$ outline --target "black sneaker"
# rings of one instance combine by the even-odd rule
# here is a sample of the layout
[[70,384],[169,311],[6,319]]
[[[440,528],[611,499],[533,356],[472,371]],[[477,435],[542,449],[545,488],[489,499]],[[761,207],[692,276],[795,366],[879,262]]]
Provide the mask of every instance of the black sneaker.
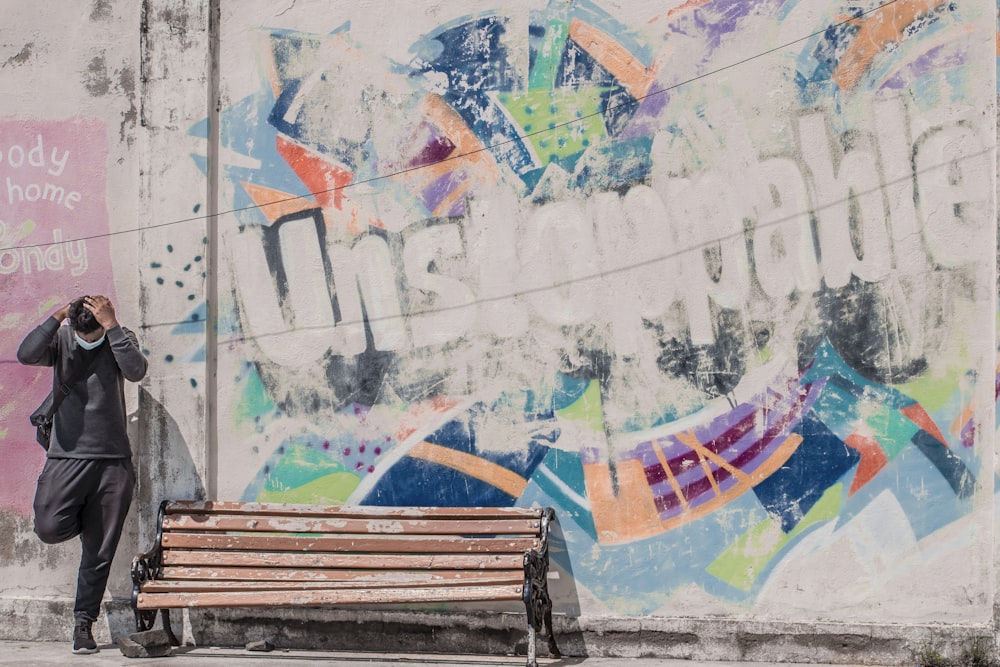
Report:
[[85,619],[77,619],[74,627],[73,636],[73,654],[92,654],[98,652],[98,647],[93,637],[92,628],[92,621]]

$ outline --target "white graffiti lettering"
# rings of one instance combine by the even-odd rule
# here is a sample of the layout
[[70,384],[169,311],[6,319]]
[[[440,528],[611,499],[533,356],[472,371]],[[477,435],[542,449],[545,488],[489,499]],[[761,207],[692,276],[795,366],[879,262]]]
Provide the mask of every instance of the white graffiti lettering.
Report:
[[[531,324],[558,330],[590,323],[609,330],[616,354],[627,358],[649,348],[645,323],[662,317],[676,304],[682,305],[691,339],[696,345],[713,343],[717,308],[741,309],[754,297],[754,288],[776,302],[847,284],[853,278],[878,283],[895,274],[911,279],[936,265],[955,266],[989,257],[971,241],[989,220],[989,155],[976,129],[961,122],[928,130],[911,142],[908,136],[906,107],[896,98],[877,103],[871,112],[877,131],[834,137],[822,112],[807,113],[791,122],[799,145],[797,155],[759,157],[747,138],[731,128],[724,141],[728,163],[681,177],[670,172],[667,139],[658,136],[652,147],[653,171],[650,185],[634,185],[623,196],[605,192],[585,199],[569,197],[535,206],[498,192],[470,200],[466,218],[413,225],[397,236],[365,235],[350,245],[330,239],[323,243],[322,222],[311,217],[281,222],[276,236],[249,229],[226,237],[251,336],[257,338],[264,354],[279,364],[299,367],[329,354],[351,356],[367,349],[365,322],[377,351],[447,345],[475,331],[503,338],[523,334]],[[724,110],[718,126],[732,128],[732,114]],[[279,250],[264,251],[275,238]]]
[[[29,169],[43,170],[48,176],[59,177],[63,172],[71,155],[68,150],[63,151],[61,157],[57,148],[53,148],[47,157],[42,135],[38,134],[32,147],[26,150],[22,145],[15,144],[4,149],[0,148],[0,165],[6,164],[9,168],[16,170]],[[66,192],[63,187],[47,181],[17,180],[8,175],[6,181],[7,204],[12,205],[20,203],[50,202],[73,211],[81,199],[81,194],[76,191]]]
[[[52,230],[53,240],[51,244],[28,247],[11,247],[0,251],[0,275],[9,275],[20,270],[26,274],[44,271],[64,271],[68,263],[71,275],[79,276],[85,273],[88,267],[86,240],[63,241],[62,230],[57,228]],[[0,245],[6,245],[7,231],[5,222],[0,221]]]

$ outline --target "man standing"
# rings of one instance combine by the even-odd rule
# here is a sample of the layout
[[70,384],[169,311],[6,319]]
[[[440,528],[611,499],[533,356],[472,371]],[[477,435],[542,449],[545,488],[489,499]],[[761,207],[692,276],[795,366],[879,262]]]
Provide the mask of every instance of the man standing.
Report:
[[[135,334],[118,323],[112,302],[104,296],[84,296],[58,310],[28,334],[19,347],[17,360],[26,365],[52,366],[56,377],[55,391],[60,391],[60,383],[66,384],[65,394],[55,414],[46,462],[38,479],[34,502],[34,530],[43,543],[56,544],[80,535],[82,547],[74,610],[73,653],[97,653],[91,626],[98,617],[112,562],[132,498],[135,479],[127,433],[124,380],[140,381],[147,371],[147,361],[140,349]],[[59,326],[68,317],[70,326]]]

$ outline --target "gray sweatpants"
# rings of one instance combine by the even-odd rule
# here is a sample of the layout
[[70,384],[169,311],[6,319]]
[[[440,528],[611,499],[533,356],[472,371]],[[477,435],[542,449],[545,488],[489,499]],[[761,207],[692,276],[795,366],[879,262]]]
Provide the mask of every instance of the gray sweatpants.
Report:
[[97,619],[109,576],[111,566],[133,495],[135,476],[131,459],[47,459],[38,479],[34,501],[34,531],[42,541],[49,544],[59,543],[80,535],[82,551],[78,574],[74,615],[77,619],[84,618],[93,621]]

